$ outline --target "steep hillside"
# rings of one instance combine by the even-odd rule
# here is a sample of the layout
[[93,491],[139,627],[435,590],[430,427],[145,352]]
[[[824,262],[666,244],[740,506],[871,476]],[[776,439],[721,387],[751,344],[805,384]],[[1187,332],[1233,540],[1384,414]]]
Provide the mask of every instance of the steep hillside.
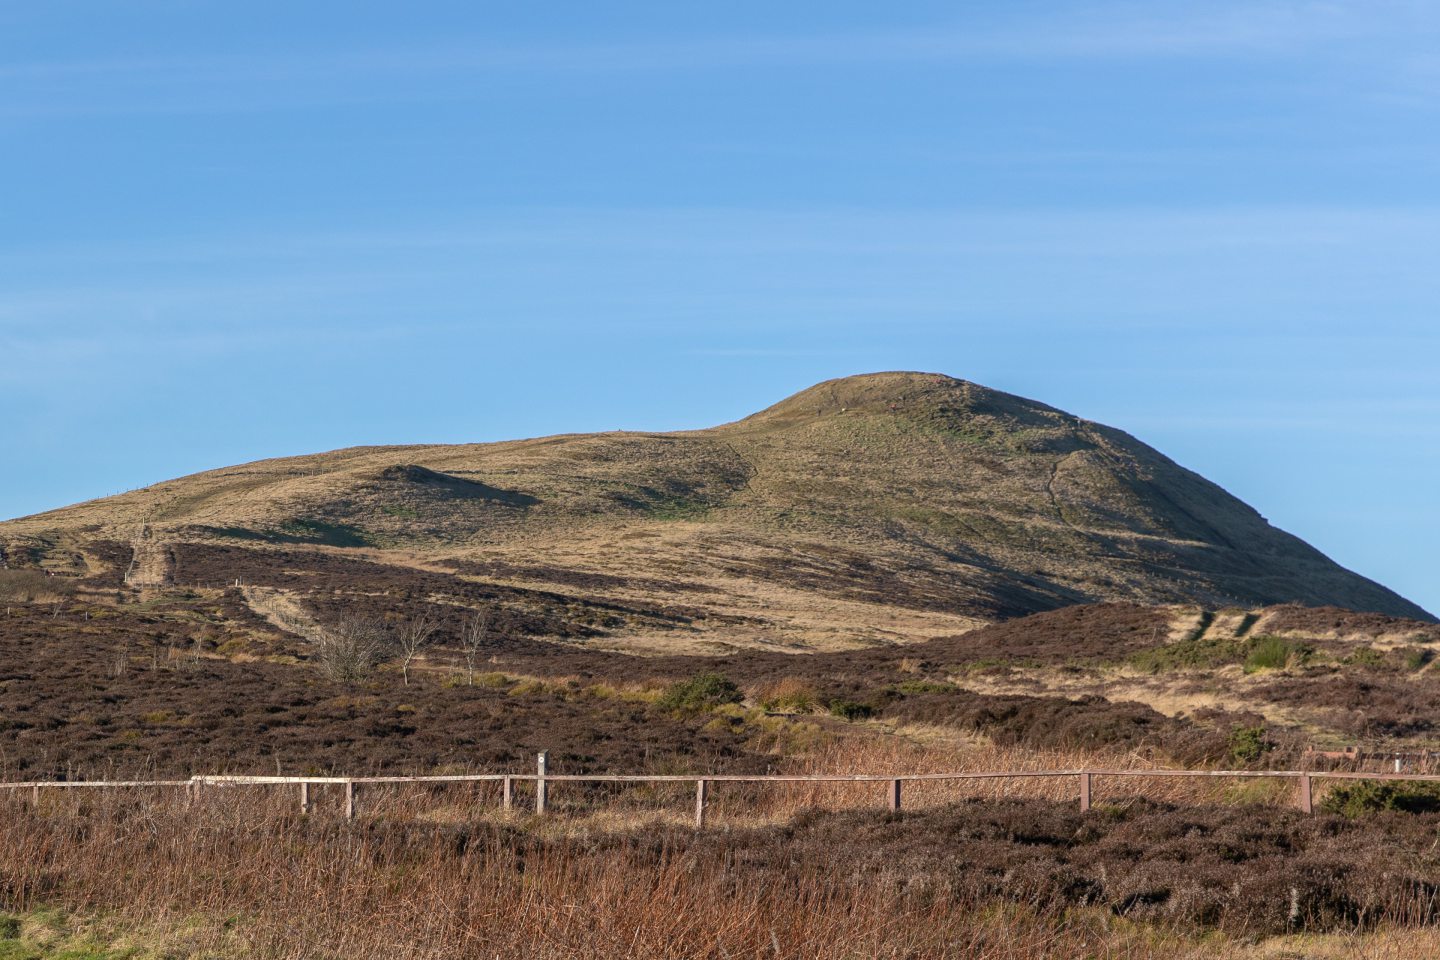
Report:
[[972,383],[932,374],[885,373],[824,382],[739,422],[694,432],[569,435],[483,445],[373,447],[265,461],[200,474],[0,525],[6,563],[93,575],[113,566],[133,588],[243,581],[297,597],[313,591],[329,570],[349,570],[335,585],[408,581],[433,596],[486,595],[534,627],[530,632],[636,651],[703,653],[756,645],[804,650],[908,642],[952,634],[995,620],[1084,602],[1197,603],[1207,607],[1324,604],[1414,619],[1434,619],[1395,593],[1344,569],[1213,484],[1120,431]]

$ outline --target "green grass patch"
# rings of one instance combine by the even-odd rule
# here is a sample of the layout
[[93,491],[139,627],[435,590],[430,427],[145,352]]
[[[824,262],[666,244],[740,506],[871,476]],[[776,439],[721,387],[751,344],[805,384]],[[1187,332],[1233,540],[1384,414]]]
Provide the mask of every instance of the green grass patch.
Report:
[[875,712],[875,707],[869,704],[845,699],[832,699],[828,705],[829,713],[833,716],[851,722],[870,718]]
[[1360,648],[1343,658],[1341,662],[1347,665],[1377,668],[1382,667],[1386,664],[1386,655],[1381,651],[1369,646]]
[[213,536],[257,542],[311,545],[315,544],[342,547],[363,547],[376,545],[371,536],[357,527],[304,518],[296,518],[285,522],[273,530],[259,530],[230,526],[223,527],[201,526],[194,529]]
[[1402,650],[1406,670],[1415,671],[1420,670],[1432,662],[1435,655],[1433,651],[1417,647],[1407,647]]
[[1332,788],[1321,801],[1320,806],[1323,811],[1353,818],[1380,812],[1393,811],[1412,813],[1424,813],[1440,811],[1440,783],[1409,783],[1397,781],[1356,780],[1344,782]]
[[1282,669],[1288,666],[1304,664],[1313,654],[1313,648],[1308,645],[1273,636],[1259,636],[1247,641],[1243,665],[1246,673],[1252,673],[1268,669]]
[[744,699],[740,689],[733,681],[718,673],[703,673],[670,685],[656,702],[663,708],[689,713],[702,712],[722,705],[739,703]]
[[1246,673],[1302,665],[1310,660],[1314,651],[1310,645],[1276,636],[1263,635],[1246,639],[1195,636],[1138,652],[1126,660],[1131,666],[1152,673],[1212,669],[1233,664],[1242,664]]
[[296,518],[282,523],[274,537],[277,542],[316,544],[338,547],[362,547],[374,545],[370,537],[360,528],[349,525],[331,523],[314,519]]
[[1188,638],[1176,642],[1140,651],[1130,657],[1128,662],[1134,667],[1153,673],[1162,673],[1182,670],[1209,669],[1237,662],[1243,657],[1244,644],[1240,641],[1228,638]]
[[954,684],[946,682],[923,680],[912,680],[893,685],[891,689],[901,694],[907,695],[944,694],[956,692],[959,688]]

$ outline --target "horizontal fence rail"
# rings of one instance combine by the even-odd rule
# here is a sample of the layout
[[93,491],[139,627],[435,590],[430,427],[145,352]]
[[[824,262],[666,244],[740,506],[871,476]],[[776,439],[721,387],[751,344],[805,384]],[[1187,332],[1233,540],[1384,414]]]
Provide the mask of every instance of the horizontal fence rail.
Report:
[[347,819],[357,815],[357,794],[362,785],[500,783],[503,809],[514,808],[514,785],[521,782],[534,784],[535,813],[546,813],[551,783],[691,783],[695,785],[695,824],[703,827],[711,785],[723,783],[885,783],[888,809],[902,809],[902,784],[950,781],[1052,778],[1077,778],[1079,809],[1087,812],[1093,804],[1095,778],[1265,778],[1298,781],[1297,806],[1306,813],[1313,813],[1313,782],[1317,780],[1355,780],[1440,782],[1440,774],[1372,773],[1343,771],[1209,770],[1175,769],[1071,769],[1036,771],[978,771],[898,774],[549,774],[547,753],[537,757],[537,772],[402,776],[335,776],[197,775],[185,780],[29,781],[0,783],[0,791],[18,792],[27,789],[38,802],[41,790],[85,790],[135,788],[182,788],[192,803],[208,787],[259,786],[298,786],[300,812],[313,813],[313,787],[337,786],[343,789],[343,807]]

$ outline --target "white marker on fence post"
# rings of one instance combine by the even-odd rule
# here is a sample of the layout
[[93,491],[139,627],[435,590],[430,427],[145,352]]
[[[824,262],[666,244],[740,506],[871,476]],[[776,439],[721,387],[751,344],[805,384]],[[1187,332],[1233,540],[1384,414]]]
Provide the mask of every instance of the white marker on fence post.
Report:
[[707,800],[708,782],[704,779],[698,779],[696,785],[695,810],[695,825],[698,829],[704,826],[705,809]]
[[513,807],[513,778],[507,775],[503,780],[502,799],[502,809],[509,812]]
[[548,797],[548,785],[546,779],[548,764],[548,752],[541,751],[537,756],[537,772],[535,810],[538,815],[546,812]]

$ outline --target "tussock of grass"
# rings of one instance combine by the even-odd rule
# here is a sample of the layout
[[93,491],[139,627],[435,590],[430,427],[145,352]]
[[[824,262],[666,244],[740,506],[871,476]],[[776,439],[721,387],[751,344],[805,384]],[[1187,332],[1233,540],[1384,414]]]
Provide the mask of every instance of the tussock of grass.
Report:
[[1259,636],[1246,642],[1245,648],[1244,671],[1250,673],[1270,669],[1282,669],[1303,664],[1314,652],[1309,645],[1273,636]]
[[799,678],[784,678],[765,686],[757,692],[754,698],[766,711],[789,713],[808,713],[817,709],[821,703],[821,696],[811,683]]

